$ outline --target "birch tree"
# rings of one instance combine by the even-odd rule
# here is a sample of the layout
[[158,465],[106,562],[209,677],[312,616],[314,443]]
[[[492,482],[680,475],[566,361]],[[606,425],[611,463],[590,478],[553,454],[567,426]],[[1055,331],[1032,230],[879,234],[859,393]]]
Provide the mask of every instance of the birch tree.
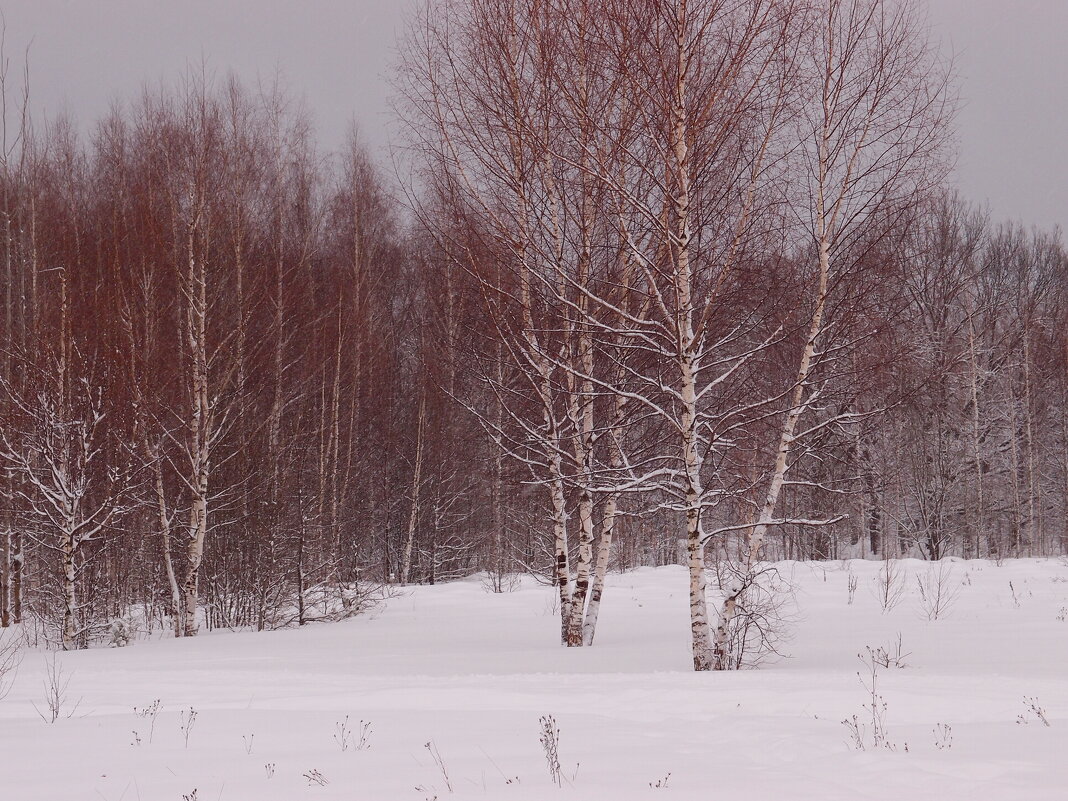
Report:
[[741,399],[734,393],[749,364],[775,340],[775,331],[763,330],[763,315],[744,295],[743,267],[756,249],[774,241],[776,224],[767,189],[777,177],[779,133],[791,83],[790,37],[796,13],[791,3],[680,2],[618,3],[619,28],[629,33],[612,41],[618,55],[631,51],[632,66],[620,59],[623,94],[644,99],[634,117],[633,141],[621,143],[626,154],[623,170],[606,170],[602,161],[591,169],[613,196],[627,256],[637,264],[648,305],[640,316],[627,315],[624,329],[627,346],[642,353],[648,371],[627,370],[634,382],[633,400],[661,423],[668,449],[638,464],[626,460],[626,485],[663,498],[661,505],[680,514],[688,564],[692,651],[695,670],[712,668],[712,643],[707,606],[705,564],[706,518],[725,496],[723,479],[714,472],[732,446],[731,430],[761,405],[752,396]]
[[[592,567],[594,499],[590,483],[595,411],[591,380],[560,366],[578,360],[589,366],[594,355],[586,322],[556,301],[567,273],[588,281],[592,209],[589,203],[577,211],[549,150],[553,58],[552,8],[536,2],[511,4],[492,1],[471,3],[465,8],[433,3],[412,33],[404,80],[413,139],[434,165],[447,173],[445,198],[461,198],[451,213],[462,213],[489,242],[490,263],[469,243],[455,242],[446,249],[479,280],[493,327],[503,346],[501,354],[520,382],[501,384],[496,366],[483,371],[505,420],[491,427],[490,435],[547,490],[552,530],[555,582],[559,591],[562,641],[571,646],[582,645],[582,620]],[[569,488],[578,487],[578,550],[574,582],[571,574]],[[573,213],[578,215],[578,241],[571,240]],[[463,62],[453,55],[464,51]]]
[[815,79],[810,86],[819,101],[805,107],[816,112],[802,117],[800,167],[808,177],[807,190],[811,203],[798,202],[801,221],[812,240],[816,263],[813,297],[805,338],[767,485],[765,496],[749,536],[741,579],[727,591],[716,632],[715,658],[718,669],[727,667],[727,633],[740,593],[751,580],[768,528],[776,523],[776,513],[795,442],[812,431],[797,429],[800,419],[820,398],[820,387],[813,379],[820,362],[830,349],[825,319],[829,291],[835,283],[850,280],[851,252],[861,242],[878,241],[881,226],[893,225],[893,219],[941,183],[945,175],[943,155],[951,106],[946,74],[918,22],[915,5],[868,0],[830,0],[816,8],[807,53]]
[[122,498],[129,490],[130,477],[105,461],[116,456],[105,421],[101,389],[92,387],[83,376],[57,394],[46,385],[40,385],[35,398],[11,398],[21,413],[22,424],[13,431],[0,432],[0,455],[8,472],[20,477],[18,494],[29,512],[21,522],[37,544],[56,556],[61,577],[61,605],[60,641],[63,651],[87,647],[89,630],[79,598],[80,575],[86,564],[86,551],[102,538],[109,524],[126,509]]

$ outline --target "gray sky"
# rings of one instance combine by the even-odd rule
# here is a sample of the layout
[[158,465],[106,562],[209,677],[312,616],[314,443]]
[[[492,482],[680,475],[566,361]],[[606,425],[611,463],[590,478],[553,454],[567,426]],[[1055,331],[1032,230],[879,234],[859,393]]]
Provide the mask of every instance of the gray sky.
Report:
[[[30,72],[34,108],[52,113],[63,107],[84,124],[103,114],[112,100],[133,97],[144,82],[171,81],[203,57],[219,76],[232,70],[249,83],[281,72],[290,90],[304,96],[315,116],[323,145],[336,148],[354,116],[367,140],[381,150],[387,141],[387,90],[383,78],[393,54],[393,42],[409,0],[14,0],[0,1],[7,23],[7,52],[17,70],[23,49],[32,37]],[[964,98],[959,120],[961,142],[958,181],[966,197],[989,202],[994,215],[1046,226],[1068,222],[1068,0],[929,0],[936,33],[955,56]]]

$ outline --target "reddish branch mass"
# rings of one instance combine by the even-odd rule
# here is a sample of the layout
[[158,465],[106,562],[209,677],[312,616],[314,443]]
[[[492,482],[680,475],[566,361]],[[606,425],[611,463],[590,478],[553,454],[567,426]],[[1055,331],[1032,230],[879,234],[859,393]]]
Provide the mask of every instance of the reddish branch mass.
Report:
[[9,120],[0,175],[3,346],[0,350],[0,627],[32,620],[62,649],[87,649],[136,617],[186,638],[216,627],[280,628],[351,616],[388,585],[433,584],[479,574],[498,592],[524,573],[551,583],[562,645],[593,647],[609,570],[684,564],[693,669],[731,670],[776,642],[777,559],[1062,555],[1068,535],[1066,256],[1057,235],[994,222],[950,189],[955,101],[952,73],[914,2],[879,0],[431,0],[410,18],[394,75],[404,192],[353,139],[341,154],[319,152],[308,115],[285,93],[197,75],[141,95],[82,132],[70,121]]

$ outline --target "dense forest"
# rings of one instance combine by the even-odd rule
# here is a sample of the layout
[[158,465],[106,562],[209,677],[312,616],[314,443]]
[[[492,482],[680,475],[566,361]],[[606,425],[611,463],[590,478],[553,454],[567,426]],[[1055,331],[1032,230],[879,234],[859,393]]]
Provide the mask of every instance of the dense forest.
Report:
[[122,103],[86,130],[67,120],[8,116],[0,166],[0,627],[21,623],[39,640],[72,650],[155,626],[188,637],[207,627],[288,627],[355,614],[393,585],[442,582],[481,573],[489,590],[506,591],[514,573],[532,573],[558,588],[562,642],[592,645],[607,571],[676,563],[688,565],[695,669],[730,667],[733,632],[768,586],[768,561],[1063,555],[1068,542],[1068,261],[1059,233],[996,220],[952,189],[954,77],[913,3],[770,0],[472,0],[430,3],[412,19],[395,74],[399,177],[370,156],[354,133],[343,153],[320,151],[310,113],[284,92],[196,74]]

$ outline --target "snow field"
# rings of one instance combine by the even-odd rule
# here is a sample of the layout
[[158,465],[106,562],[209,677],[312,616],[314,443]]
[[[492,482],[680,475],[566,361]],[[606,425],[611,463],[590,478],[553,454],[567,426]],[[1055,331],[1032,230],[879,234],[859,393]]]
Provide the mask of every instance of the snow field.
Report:
[[[49,653],[27,652],[9,696],[0,703],[0,801],[295,801],[299,799],[516,799],[873,799],[1061,800],[1068,796],[1068,563],[1056,560],[946,561],[944,586],[956,595],[937,620],[928,620],[917,579],[931,581],[940,566],[903,559],[900,602],[885,613],[878,598],[881,562],[783,563],[777,567],[795,586],[794,621],[783,658],[756,670],[699,675],[691,672],[685,569],[676,566],[610,576],[595,646],[585,650],[560,648],[553,590],[525,578],[514,592],[494,595],[477,580],[407,590],[368,615],[342,623],[269,633],[220,632],[180,641],[157,637],[123,648],[57,654],[55,664],[69,682],[61,715],[53,725],[43,721]],[[883,646],[893,654],[900,634],[906,667],[877,669],[877,692],[888,748],[872,743],[870,671],[857,654]],[[556,720],[562,788],[554,785],[540,738],[545,715]],[[865,728],[859,750],[842,721],[855,715]],[[849,576],[857,577],[853,603],[848,603]]]

